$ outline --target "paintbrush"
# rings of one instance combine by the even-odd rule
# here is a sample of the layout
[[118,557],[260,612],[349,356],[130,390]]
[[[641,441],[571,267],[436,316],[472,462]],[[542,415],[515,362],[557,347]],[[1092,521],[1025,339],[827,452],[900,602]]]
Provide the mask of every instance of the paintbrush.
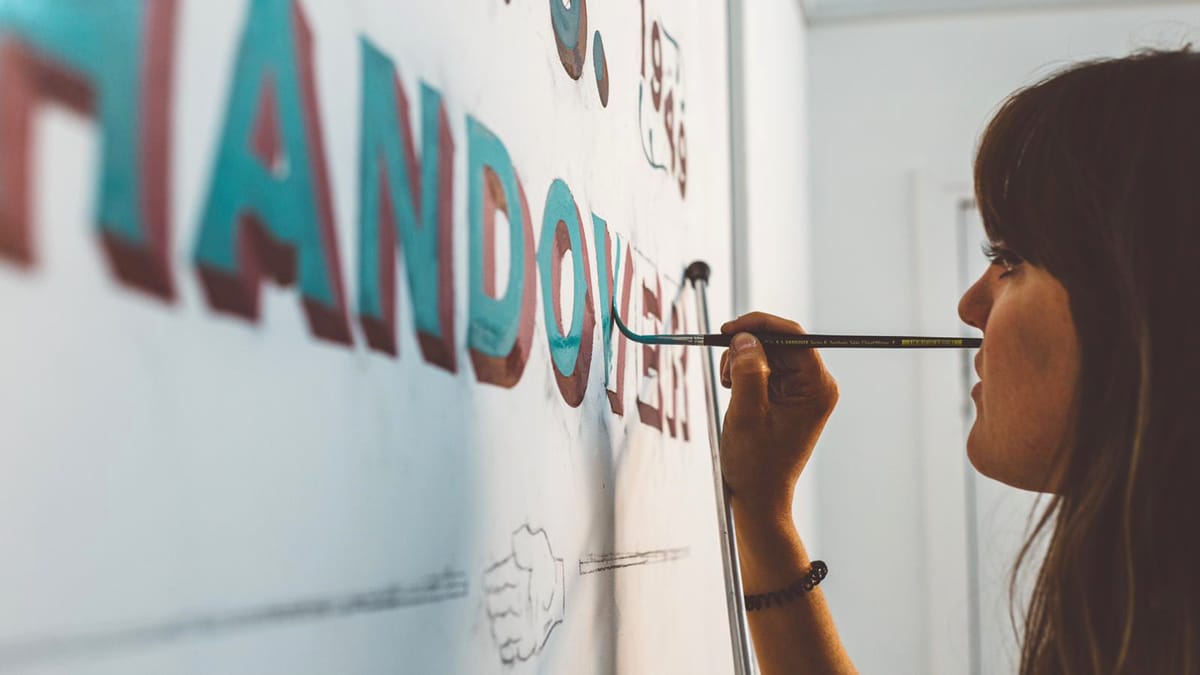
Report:
[[[909,336],[794,334],[754,333],[755,337],[765,346],[782,346],[806,348],[979,348],[982,344],[982,338]],[[655,345],[681,345],[729,347],[734,334],[657,334],[643,335],[632,332],[621,319],[613,302],[612,317],[621,333],[634,342]]]

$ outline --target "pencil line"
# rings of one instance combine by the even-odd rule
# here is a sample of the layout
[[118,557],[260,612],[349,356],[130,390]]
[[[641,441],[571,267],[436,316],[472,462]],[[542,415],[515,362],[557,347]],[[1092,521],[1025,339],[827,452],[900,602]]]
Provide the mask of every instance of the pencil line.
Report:
[[583,575],[622,568],[664,563],[679,560],[686,557],[690,554],[690,548],[686,547],[624,553],[617,553],[590,555],[582,557],[579,562],[579,574]]
[[16,642],[0,643],[0,670],[52,660],[79,657],[189,638],[261,627],[380,612],[462,598],[467,595],[469,588],[466,573],[447,571],[409,582],[340,595],[320,596],[280,602],[225,612],[180,617],[136,626],[37,638]]

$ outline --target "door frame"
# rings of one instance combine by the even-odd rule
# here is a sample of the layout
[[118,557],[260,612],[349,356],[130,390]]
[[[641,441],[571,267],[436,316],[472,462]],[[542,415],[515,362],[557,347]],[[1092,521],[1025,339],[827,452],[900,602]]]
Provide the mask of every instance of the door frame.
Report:
[[[957,359],[940,350],[922,350],[918,357],[918,438],[924,531],[925,587],[927,591],[927,653],[932,673],[981,673],[978,541],[974,471],[965,455],[965,421],[973,403],[964,390],[964,378],[969,376],[974,350],[958,350]],[[959,321],[956,310],[961,289],[966,288],[962,215],[965,209],[975,209],[971,181],[960,175],[935,175],[913,171],[911,178],[913,203],[916,326],[924,335],[979,335]]]

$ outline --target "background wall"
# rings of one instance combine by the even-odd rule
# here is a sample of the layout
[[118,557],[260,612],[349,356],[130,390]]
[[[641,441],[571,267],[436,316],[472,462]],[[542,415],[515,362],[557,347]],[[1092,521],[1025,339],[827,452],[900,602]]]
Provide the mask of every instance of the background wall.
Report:
[[[1152,45],[1175,47],[1200,37],[1200,7],[1178,5],[1047,11],[1034,10],[820,23],[809,28],[812,227],[813,324],[828,332],[904,332],[920,327],[924,299],[918,291],[922,253],[917,248],[918,184],[969,185],[973,147],[991,111],[1012,90],[1074,60],[1103,55],[1124,55],[1134,48]],[[960,425],[957,407],[934,400],[930,411],[921,398],[920,355],[828,352],[825,360],[841,385],[842,397],[814,457],[820,546],[809,551],[831,562],[827,594],[845,642],[862,673],[968,673],[966,650],[947,654],[945,644],[954,627],[933,624],[930,602],[941,593],[958,593],[959,613],[965,617],[966,590],[939,590],[942,585],[958,586],[962,579],[934,577],[928,572],[946,564],[943,556],[962,558],[963,532],[939,539],[930,537],[942,510],[963,499],[962,484],[952,489],[927,484],[929,456],[965,462],[961,447],[921,447],[922,419],[943,409],[949,425]],[[982,673],[1013,672],[1001,657],[989,652]],[[1007,618],[994,616],[982,624],[988,632],[1007,630]],[[949,503],[928,502],[927,492],[940,487]],[[955,321],[955,307],[947,301],[939,321]],[[982,590],[995,599],[1001,590],[992,586]]]

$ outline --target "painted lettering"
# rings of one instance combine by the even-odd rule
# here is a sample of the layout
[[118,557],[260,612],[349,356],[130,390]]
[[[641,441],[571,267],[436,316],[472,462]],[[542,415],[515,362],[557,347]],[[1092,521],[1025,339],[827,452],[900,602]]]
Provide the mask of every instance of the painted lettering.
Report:
[[[596,243],[602,342],[604,351],[605,386],[612,411],[619,416],[624,416],[624,396],[625,358],[628,341],[616,328],[612,320],[612,308],[617,305],[623,321],[631,321],[629,313],[633,275],[633,257],[627,244],[623,251],[619,236],[615,243],[604,220],[593,214],[593,223]],[[621,282],[621,291],[614,302],[614,278]],[[626,262],[623,275],[621,268],[622,256]],[[616,356],[614,365],[614,340]]]
[[[664,419],[669,433],[673,438],[681,435],[684,441],[690,440],[687,389],[688,355],[690,350],[685,348],[663,349],[661,353],[666,365],[660,367],[660,372],[666,373],[669,379],[669,384],[665,389],[670,392],[670,396],[664,399]],[[689,333],[686,308],[681,298],[671,306],[671,332],[680,333]]]
[[[525,193],[507,150],[496,135],[470,115],[467,121],[468,135],[469,321],[467,340],[471,360],[478,380],[503,387],[514,387],[523,373],[531,348],[536,293],[532,225]],[[495,258],[496,214],[503,213],[509,224],[509,272],[503,292],[496,288]]]
[[391,60],[365,39],[360,40],[363,66],[361,149],[360,166],[359,315],[369,347],[392,355],[397,354],[395,285],[396,246],[402,251],[418,340],[424,360],[454,373],[457,369],[454,339],[454,304],[452,190],[454,147],[446,111],[440,93],[424,84],[421,89],[421,121],[422,153],[419,165],[416,156],[407,96]]
[[296,0],[259,0],[249,4],[247,21],[238,52],[230,99],[194,253],[209,304],[216,309],[255,321],[259,313],[259,281],[265,275],[286,286],[297,282],[312,332],[320,338],[344,344],[352,343],[343,289],[312,58],[312,38],[304,13]]
[[[591,363],[595,323],[589,257],[576,202],[565,182],[557,178],[551,185],[546,200],[538,257],[538,264],[542,287],[543,311],[553,368],[559,390],[567,404],[573,407],[579,406],[585,394]],[[563,260],[567,252],[572,254],[573,268],[572,320],[569,327],[565,326],[560,301]]]
[[101,139],[96,226],[114,274],[124,283],[169,301],[174,295],[169,254],[170,131],[176,0],[114,0],[105,3],[11,2],[0,4],[0,143],[0,255],[23,265],[32,265],[36,257],[31,221],[32,123],[36,105],[48,99],[97,120]]
[[[660,357],[661,345],[642,345],[642,374],[641,383],[638,388],[637,407],[640,421],[661,431],[663,427],[662,412],[662,383],[660,375]],[[658,274],[655,270],[652,275],[654,286],[647,286],[645,279],[642,283],[642,315],[645,321],[643,332],[651,334],[662,332],[662,285]],[[653,399],[643,398],[643,394],[654,394]]]

